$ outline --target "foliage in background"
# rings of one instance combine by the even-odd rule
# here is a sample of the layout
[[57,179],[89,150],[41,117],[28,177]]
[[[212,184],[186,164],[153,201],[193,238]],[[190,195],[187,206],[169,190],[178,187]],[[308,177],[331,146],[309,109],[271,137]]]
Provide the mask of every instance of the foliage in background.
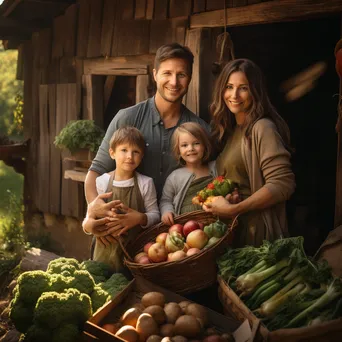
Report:
[[13,114],[17,106],[16,102],[16,98],[17,94],[22,94],[23,90],[23,81],[16,80],[16,76],[17,60],[18,54],[17,50],[4,50],[2,43],[0,40],[0,109],[0,134],[8,134],[10,128],[13,124]]
[[16,106],[13,113],[13,121],[11,125],[8,130],[8,134],[12,136],[14,135],[17,136],[21,136],[23,132],[23,116],[24,118],[23,108],[24,106],[23,97],[21,93],[19,93],[15,96],[15,100]]
[[68,149],[72,153],[80,149],[86,148],[93,152],[97,152],[100,145],[104,136],[104,131],[100,127],[96,126],[93,120],[72,120],[65,126],[55,138],[54,144],[59,148],[64,149]]

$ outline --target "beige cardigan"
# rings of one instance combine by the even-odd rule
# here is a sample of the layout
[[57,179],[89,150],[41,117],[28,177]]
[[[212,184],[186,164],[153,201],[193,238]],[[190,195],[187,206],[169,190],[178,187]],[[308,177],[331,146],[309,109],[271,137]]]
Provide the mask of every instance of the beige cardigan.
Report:
[[263,118],[256,122],[253,127],[251,135],[251,148],[246,139],[242,139],[241,149],[242,155],[248,175],[252,194],[264,186],[269,190],[278,202],[273,206],[260,212],[263,222],[258,223],[252,236],[247,237],[246,243],[252,245],[260,245],[264,239],[271,241],[282,236],[287,236],[287,224],[285,204],[295,190],[295,178],[291,169],[290,154],[286,149],[274,123],[271,120]]

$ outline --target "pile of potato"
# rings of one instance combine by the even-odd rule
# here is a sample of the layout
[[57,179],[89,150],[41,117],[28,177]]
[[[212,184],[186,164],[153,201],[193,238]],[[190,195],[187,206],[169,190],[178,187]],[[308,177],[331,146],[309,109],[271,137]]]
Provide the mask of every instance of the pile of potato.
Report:
[[226,333],[222,334],[217,331],[213,327],[209,327],[209,318],[206,309],[201,305],[188,301],[183,301],[179,303],[172,302],[166,303],[164,294],[157,292],[149,292],[142,297],[141,302],[136,304],[122,315],[119,322],[111,324],[109,322],[102,327],[124,340],[130,342],[196,342],[200,341],[209,342],[229,342],[234,340],[232,335]]

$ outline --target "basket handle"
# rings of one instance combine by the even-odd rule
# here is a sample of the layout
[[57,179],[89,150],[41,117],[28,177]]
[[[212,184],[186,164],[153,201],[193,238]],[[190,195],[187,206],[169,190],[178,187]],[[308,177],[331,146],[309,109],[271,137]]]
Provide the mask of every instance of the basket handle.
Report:
[[130,256],[124,246],[123,240],[120,234],[119,235],[114,237],[115,239],[119,244],[125,256],[129,261],[134,262],[134,261]]

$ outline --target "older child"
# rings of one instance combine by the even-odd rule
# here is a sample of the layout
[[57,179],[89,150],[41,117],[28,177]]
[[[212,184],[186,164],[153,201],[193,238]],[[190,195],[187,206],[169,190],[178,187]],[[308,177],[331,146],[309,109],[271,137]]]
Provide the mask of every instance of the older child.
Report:
[[173,218],[176,215],[201,209],[201,206],[192,204],[192,199],[196,194],[210,183],[217,175],[215,162],[208,163],[212,148],[210,140],[205,130],[197,123],[188,122],[181,125],[175,130],[172,140],[173,152],[176,158],[183,167],[172,172],[167,179],[164,186],[162,196],[160,202],[160,208],[162,220],[165,224],[172,225],[174,222]]
[[144,152],[145,142],[143,137],[139,130],[133,127],[124,127],[117,130],[113,135],[111,139],[109,152],[110,156],[116,162],[116,169],[112,172],[103,174],[96,179],[96,186],[99,194],[103,194],[112,191],[112,200],[118,200],[116,208],[120,210],[115,216],[97,220],[91,217],[87,217],[83,223],[83,228],[86,234],[93,234],[97,237],[94,252],[93,259],[97,261],[101,261],[111,265],[114,271],[118,272],[123,269],[122,258],[122,252],[119,244],[111,239],[112,243],[106,246],[101,241],[101,237],[112,234],[116,236],[126,232],[124,239],[124,244],[135,238],[141,229],[159,222],[160,218],[157,202],[156,190],[152,179],[135,171],[141,162]]

